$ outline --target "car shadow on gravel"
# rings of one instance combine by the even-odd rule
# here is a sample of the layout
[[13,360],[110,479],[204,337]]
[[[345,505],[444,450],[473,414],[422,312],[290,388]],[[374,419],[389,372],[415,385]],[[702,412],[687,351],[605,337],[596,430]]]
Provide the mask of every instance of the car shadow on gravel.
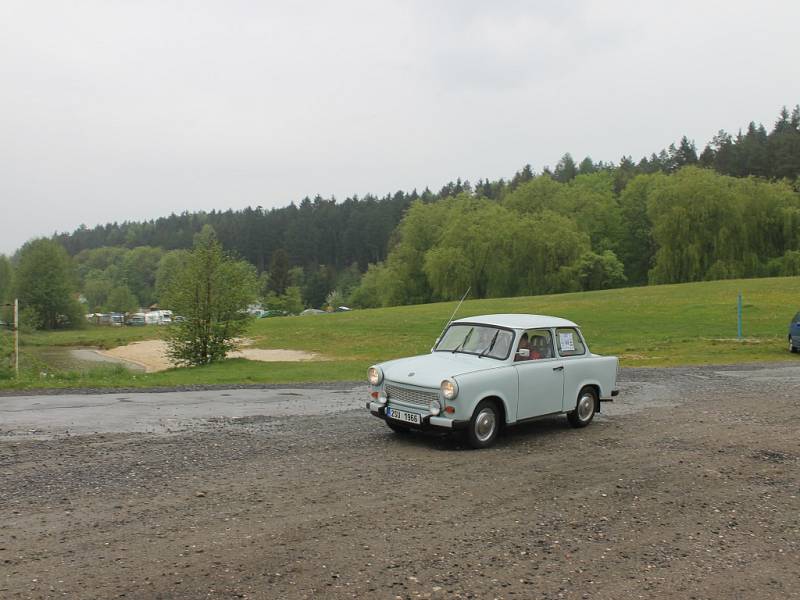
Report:
[[568,423],[564,416],[560,415],[555,417],[549,417],[515,425],[505,428],[498,439],[498,443],[515,443],[521,441],[533,441],[554,435],[560,435],[565,432],[574,430]]
[[[537,443],[556,435],[562,435],[573,430],[563,416],[540,419],[504,428],[500,433],[493,447],[498,448],[517,445],[521,443]],[[409,434],[393,434],[393,442],[400,448],[425,448],[429,450],[445,452],[473,451],[467,442],[465,433],[461,432],[444,433],[415,431]]]

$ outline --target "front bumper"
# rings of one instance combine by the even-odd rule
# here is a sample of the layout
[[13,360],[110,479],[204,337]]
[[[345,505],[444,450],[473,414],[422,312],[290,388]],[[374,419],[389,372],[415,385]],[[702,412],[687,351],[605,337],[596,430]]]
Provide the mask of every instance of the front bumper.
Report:
[[[421,425],[417,425],[399,421],[394,421],[412,428],[422,430],[427,430],[448,431],[465,429],[470,421],[466,421],[451,419],[446,417],[429,415],[421,415]],[[375,416],[386,421],[387,419],[385,412],[386,405],[371,401],[366,403],[367,409]]]

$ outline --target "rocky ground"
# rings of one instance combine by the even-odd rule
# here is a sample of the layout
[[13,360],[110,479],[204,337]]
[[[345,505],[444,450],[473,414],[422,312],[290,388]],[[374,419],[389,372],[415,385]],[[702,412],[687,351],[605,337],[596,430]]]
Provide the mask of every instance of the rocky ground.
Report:
[[433,435],[397,436],[362,408],[302,416],[218,417],[188,423],[172,432],[29,435],[0,424],[0,598],[561,598],[782,599],[800,597],[800,366],[624,370],[621,398],[585,430],[570,430],[563,418],[544,420],[508,431],[492,450],[469,451],[459,438]]

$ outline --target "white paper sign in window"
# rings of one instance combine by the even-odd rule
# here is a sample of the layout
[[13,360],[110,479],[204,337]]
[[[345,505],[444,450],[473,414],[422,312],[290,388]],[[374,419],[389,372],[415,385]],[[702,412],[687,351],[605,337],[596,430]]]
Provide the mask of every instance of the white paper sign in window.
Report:
[[574,338],[572,332],[568,332],[564,333],[559,333],[559,337],[560,347],[561,351],[565,351],[569,352],[575,350]]

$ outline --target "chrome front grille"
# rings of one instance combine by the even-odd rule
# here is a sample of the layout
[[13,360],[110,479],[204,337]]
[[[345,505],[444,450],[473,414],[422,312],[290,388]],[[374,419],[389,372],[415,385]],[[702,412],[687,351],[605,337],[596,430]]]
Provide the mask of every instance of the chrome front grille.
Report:
[[438,399],[438,392],[428,391],[424,391],[406,388],[391,384],[387,382],[385,389],[389,401],[396,401],[402,403],[428,407],[432,400]]

